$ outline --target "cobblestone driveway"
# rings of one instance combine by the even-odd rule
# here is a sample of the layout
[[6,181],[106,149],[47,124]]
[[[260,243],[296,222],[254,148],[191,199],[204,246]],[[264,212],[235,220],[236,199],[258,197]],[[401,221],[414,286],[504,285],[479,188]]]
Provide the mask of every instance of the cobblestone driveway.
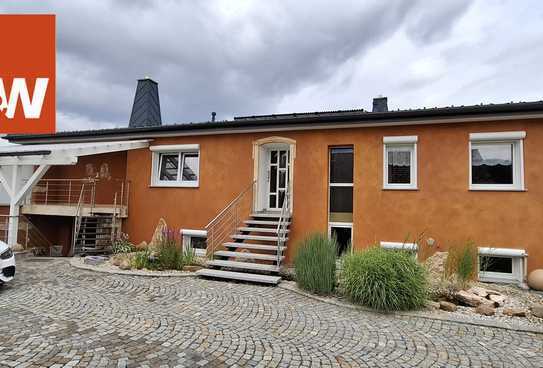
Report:
[[156,367],[167,366],[206,367],[241,366],[290,367],[307,366],[362,367],[439,367],[462,366],[493,367],[543,367],[542,335],[407,317],[390,317],[355,311],[315,301],[277,288],[219,282],[190,278],[144,278],[96,273],[72,268],[63,260],[29,260],[20,262],[16,281],[0,290],[0,366],[67,366]]

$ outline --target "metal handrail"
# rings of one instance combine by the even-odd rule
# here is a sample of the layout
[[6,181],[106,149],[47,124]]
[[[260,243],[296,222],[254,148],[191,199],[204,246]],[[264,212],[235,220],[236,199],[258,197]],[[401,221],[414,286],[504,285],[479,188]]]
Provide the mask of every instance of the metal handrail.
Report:
[[204,227],[207,232],[207,253],[209,258],[213,259],[215,251],[218,245],[223,243],[226,238],[236,233],[239,225],[250,213],[241,213],[245,199],[250,201],[249,212],[253,211],[253,198],[256,181],[253,181],[239,194]]
[[285,236],[288,225],[287,225],[290,214],[290,194],[287,186],[285,194],[283,203],[277,227],[277,253],[276,251],[277,259],[276,261],[278,269],[280,267],[285,241]]
[[79,199],[76,210],[74,221],[75,221],[74,225],[74,229],[72,243],[71,255],[73,256],[74,255],[77,239],[81,224],[81,210],[82,204],[84,197],[84,193],[85,183],[83,183],[80,194]]

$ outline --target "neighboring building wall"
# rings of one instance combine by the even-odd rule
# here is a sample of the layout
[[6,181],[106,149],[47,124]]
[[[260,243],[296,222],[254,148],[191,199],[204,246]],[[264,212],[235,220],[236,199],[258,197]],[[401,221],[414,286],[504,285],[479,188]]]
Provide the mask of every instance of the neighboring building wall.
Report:
[[[543,266],[543,248],[539,246],[543,224],[543,175],[541,169],[543,158],[543,126],[541,121],[506,122],[347,129],[183,137],[157,139],[151,144],[200,144],[200,188],[151,188],[151,152],[145,149],[128,152],[127,177],[131,182],[129,218],[125,222],[125,228],[134,242],[149,241],[160,216],[173,228],[201,229],[241,191],[253,180],[252,142],[258,139],[271,136],[282,136],[296,140],[296,158],[294,164],[294,203],[292,231],[289,242],[287,260],[291,262],[296,251],[296,244],[309,233],[315,231],[328,232],[328,150],[331,145],[354,145],[354,200],[353,243],[356,250],[383,241],[398,241],[411,240],[419,234],[436,239],[436,245],[441,249],[471,239],[481,246],[526,249],[529,255],[528,270]],[[511,131],[524,130],[527,134],[524,145],[525,192],[478,192],[468,190],[469,166],[469,133]],[[383,190],[383,136],[418,135],[418,190]]]
[[96,203],[101,204],[112,204],[115,192],[120,192],[120,182],[125,180],[126,176],[126,162],[127,152],[115,152],[111,153],[89,156],[82,156],[76,165],[63,165],[53,166],[49,170],[44,178],[49,179],[74,179],[95,178],[99,179],[96,189]]

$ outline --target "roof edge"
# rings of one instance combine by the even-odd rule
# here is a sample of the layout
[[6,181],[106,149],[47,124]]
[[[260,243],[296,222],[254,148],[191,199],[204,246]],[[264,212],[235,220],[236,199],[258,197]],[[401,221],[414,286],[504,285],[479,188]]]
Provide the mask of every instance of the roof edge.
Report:
[[304,130],[311,129],[319,129],[339,127],[349,127],[343,125],[363,125],[367,126],[384,125],[410,125],[427,124],[426,120],[436,124],[448,119],[454,119],[459,123],[475,117],[486,119],[495,119],[502,120],[505,115],[510,119],[519,118],[526,118],[533,119],[535,113],[537,118],[543,118],[543,101],[530,102],[466,106],[381,112],[366,112],[362,110],[354,110],[331,112],[270,115],[265,115],[250,117],[241,117],[233,120],[223,121],[165,125],[156,127],[119,128],[96,130],[60,132],[52,134],[8,135],[4,137],[10,142],[28,144],[48,141],[48,142],[67,139],[78,140],[103,140],[108,137],[136,136],[141,138],[146,137],[150,138],[167,134],[191,135],[191,131],[197,136],[204,130],[214,135],[213,131],[231,130],[233,134],[240,130],[256,130],[269,129],[283,130],[288,126],[294,130],[298,127]]

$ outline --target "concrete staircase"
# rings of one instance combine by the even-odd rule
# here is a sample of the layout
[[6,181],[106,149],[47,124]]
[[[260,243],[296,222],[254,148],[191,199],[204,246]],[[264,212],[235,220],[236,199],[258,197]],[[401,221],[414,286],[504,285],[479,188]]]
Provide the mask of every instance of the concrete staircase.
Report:
[[207,262],[207,268],[196,271],[199,276],[211,277],[219,279],[226,279],[271,284],[278,284],[282,278],[278,274],[280,267],[279,263],[283,260],[291,219],[290,215],[283,218],[283,238],[280,242],[278,231],[282,215],[278,212],[259,212],[251,214],[249,219],[245,221],[243,226],[237,228],[236,232],[230,236],[232,241],[224,242],[221,249],[214,250],[212,259]]

